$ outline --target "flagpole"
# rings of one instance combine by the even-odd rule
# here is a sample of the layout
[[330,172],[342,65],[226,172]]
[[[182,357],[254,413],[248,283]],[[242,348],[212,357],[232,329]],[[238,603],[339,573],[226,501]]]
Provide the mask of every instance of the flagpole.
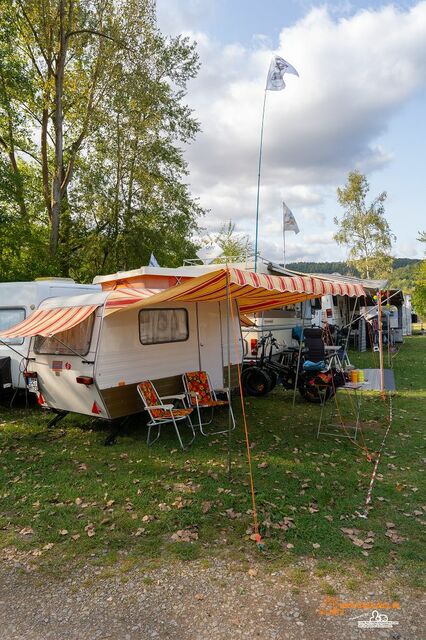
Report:
[[263,106],[261,126],[259,155],[258,168],[257,192],[256,215],[255,243],[254,271],[257,272],[257,265],[258,243],[259,214],[260,187],[261,169],[262,157],[263,139],[264,121],[266,102],[267,91],[265,87]]
[[286,254],[285,235],[285,216],[284,201],[283,203],[283,266],[285,269],[286,263]]

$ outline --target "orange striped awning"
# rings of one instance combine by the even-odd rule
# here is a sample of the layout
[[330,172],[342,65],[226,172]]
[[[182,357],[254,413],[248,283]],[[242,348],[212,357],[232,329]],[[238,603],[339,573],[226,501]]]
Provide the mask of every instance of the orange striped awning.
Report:
[[[247,313],[280,307],[329,294],[356,297],[365,295],[363,287],[358,284],[336,282],[312,276],[274,276],[246,271],[234,268],[216,270],[191,279],[183,283],[129,304],[125,307],[139,308],[166,302],[215,302],[225,300],[228,294],[231,299],[238,301],[241,313]],[[109,308],[110,313],[120,309]]]
[[109,294],[105,304],[105,315],[107,315],[113,311],[126,308],[136,302],[139,302],[156,294],[164,290],[161,289],[144,288],[130,287],[120,287]]
[[36,310],[22,322],[6,330],[0,332],[0,338],[13,337],[29,337],[38,335],[48,337],[60,332],[68,330],[82,322],[92,314],[99,305],[87,305],[62,308],[40,309]]

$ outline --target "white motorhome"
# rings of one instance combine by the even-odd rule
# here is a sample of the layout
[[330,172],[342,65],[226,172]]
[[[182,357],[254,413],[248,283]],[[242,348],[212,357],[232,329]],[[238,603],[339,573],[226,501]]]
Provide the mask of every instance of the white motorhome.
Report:
[[[100,290],[99,285],[91,285],[77,284],[72,278],[41,278],[31,282],[16,282],[0,283],[0,332],[22,321],[36,309],[38,308],[42,301],[55,296],[71,296],[83,293],[95,292]],[[31,338],[21,337],[14,338],[4,338],[0,340],[0,361],[5,365],[3,371],[7,370],[7,381],[0,382],[4,388],[11,387],[15,389],[25,389],[25,381],[23,376]]]
[[[28,369],[30,384],[38,388],[40,402],[57,411],[79,413],[107,419],[113,419],[140,412],[143,408],[136,384],[146,379],[152,380],[161,396],[182,393],[182,372],[194,370],[207,370],[215,388],[228,387],[228,347],[227,336],[230,336],[230,386],[237,385],[237,365],[243,359],[238,309],[234,301],[231,319],[226,307],[226,302],[165,302],[139,308],[125,308],[137,300],[153,296],[194,275],[193,268],[169,269],[144,267],[135,271],[95,278],[105,289],[101,292],[78,296],[50,298],[41,305],[42,310],[62,309],[71,314],[78,309],[93,309],[82,322],[51,337],[38,336],[32,339]],[[125,281],[128,287],[116,288]]]

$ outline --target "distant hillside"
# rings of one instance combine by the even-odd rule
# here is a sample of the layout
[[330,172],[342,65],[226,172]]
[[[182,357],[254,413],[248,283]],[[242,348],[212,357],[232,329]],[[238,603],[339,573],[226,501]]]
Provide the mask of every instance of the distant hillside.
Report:
[[[290,269],[306,273],[339,273],[343,275],[348,275],[359,276],[359,274],[355,268],[351,267],[345,262],[341,261],[342,262],[298,262],[288,263],[286,266]],[[420,259],[400,258],[395,258],[393,264],[394,271],[403,268],[408,268],[409,270],[421,261]]]
[[[403,258],[394,258],[393,271],[389,280],[391,288],[400,289],[406,292],[410,292],[414,289],[415,274],[417,267],[421,260],[417,259]],[[327,274],[338,273],[345,275],[360,276],[355,268],[351,267],[345,262],[295,262],[285,265],[290,269],[306,273],[322,273]]]

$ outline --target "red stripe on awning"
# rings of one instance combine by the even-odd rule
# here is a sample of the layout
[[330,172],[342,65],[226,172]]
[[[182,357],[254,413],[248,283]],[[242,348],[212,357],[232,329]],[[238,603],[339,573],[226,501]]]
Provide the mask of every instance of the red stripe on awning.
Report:
[[38,309],[22,322],[6,330],[0,332],[0,339],[6,337],[10,338],[15,337],[30,337],[38,335],[47,337],[72,328],[82,322],[92,314],[99,305],[86,305],[82,306],[48,309]]

